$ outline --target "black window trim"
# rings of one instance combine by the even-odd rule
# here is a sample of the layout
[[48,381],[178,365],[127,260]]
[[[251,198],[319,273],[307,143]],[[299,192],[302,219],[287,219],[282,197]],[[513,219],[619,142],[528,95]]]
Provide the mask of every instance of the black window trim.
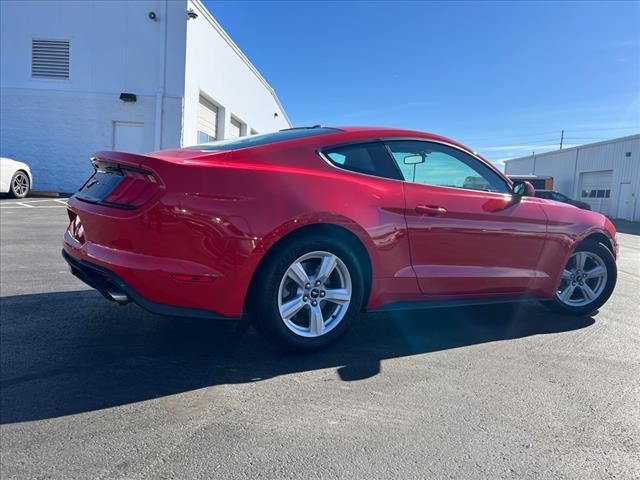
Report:
[[[465,189],[458,187],[453,187],[416,183],[405,180],[403,175],[391,153],[389,148],[386,142],[397,141],[416,141],[443,145],[454,149],[464,154],[468,155],[496,174],[500,180],[504,182],[509,192],[512,193],[515,184],[511,181],[494,167],[486,162],[475,154],[451,143],[439,140],[419,137],[377,137],[379,138],[362,139],[319,147],[316,152],[328,165],[341,171],[359,175],[363,175],[379,179],[392,180],[426,186],[436,188],[441,188],[452,189],[458,191],[462,190],[495,195],[507,195],[508,193],[486,191],[482,190]],[[380,142],[384,144],[390,159],[399,175],[399,179],[388,178],[347,169],[331,161],[323,151],[342,147],[361,144],[375,143]]]

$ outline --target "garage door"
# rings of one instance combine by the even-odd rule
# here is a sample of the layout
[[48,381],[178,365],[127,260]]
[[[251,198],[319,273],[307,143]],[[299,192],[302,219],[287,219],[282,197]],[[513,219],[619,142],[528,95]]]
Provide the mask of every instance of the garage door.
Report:
[[580,200],[584,201],[590,204],[592,209],[606,215],[611,215],[610,203],[612,180],[612,170],[580,173]]

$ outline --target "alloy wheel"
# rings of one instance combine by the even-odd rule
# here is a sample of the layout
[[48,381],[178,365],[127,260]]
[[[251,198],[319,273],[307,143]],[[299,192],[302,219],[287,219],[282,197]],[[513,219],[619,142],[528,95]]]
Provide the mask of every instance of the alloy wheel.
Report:
[[351,276],[347,267],[339,257],[329,252],[323,251],[314,251],[301,256],[290,265],[282,278],[278,292],[278,306],[281,318],[287,327],[296,334],[305,337],[319,337],[334,329],[342,321],[348,310],[352,296],[352,285]]
[[600,256],[592,252],[586,251],[580,251],[572,254],[562,274],[560,285],[556,294],[558,300],[568,306],[575,307],[583,307],[597,300],[605,289],[607,282],[607,268],[605,263]]
[[14,178],[12,185],[12,190],[15,195],[19,197],[23,197],[28,191],[29,183],[28,179],[25,174],[21,173],[17,173]]

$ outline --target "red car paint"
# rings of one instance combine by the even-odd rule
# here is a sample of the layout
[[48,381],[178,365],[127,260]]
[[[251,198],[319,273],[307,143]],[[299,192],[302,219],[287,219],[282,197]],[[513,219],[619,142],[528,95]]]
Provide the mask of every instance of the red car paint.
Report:
[[[491,164],[454,140],[421,132],[394,129],[343,127],[332,133],[228,151],[176,150],[137,155],[114,152],[96,152],[94,159],[150,173],[156,182],[149,201],[139,208],[129,210],[82,201],[77,195],[69,199],[70,226],[64,236],[64,250],[76,260],[89,262],[113,273],[148,301],[164,305],[202,310],[233,318],[242,315],[247,290],[258,266],[275,244],[300,229],[318,224],[338,226],[354,235],[366,250],[371,266],[371,286],[366,309],[375,309],[399,302],[495,298],[521,296],[548,298],[555,294],[564,265],[575,246],[589,235],[596,235],[616,253],[615,228],[604,215],[533,197],[515,198],[509,194],[416,184],[342,170],[322,159],[317,150],[330,146],[377,139],[418,139],[448,144],[467,152],[496,171]],[[511,181],[498,172],[510,186]]]

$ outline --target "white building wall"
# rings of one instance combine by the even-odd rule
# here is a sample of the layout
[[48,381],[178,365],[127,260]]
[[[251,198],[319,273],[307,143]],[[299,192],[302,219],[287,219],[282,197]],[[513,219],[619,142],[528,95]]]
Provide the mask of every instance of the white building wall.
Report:
[[[632,138],[628,138],[622,141],[604,143],[598,145],[581,147],[578,159],[578,173],[612,170],[612,184],[610,202],[610,215],[616,217],[621,183],[630,182],[633,199],[634,220],[640,220],[640,163],[640,134]],[[577,199],[580,193],[579,179],[577,179],[574,194]],[[630,152],[630,157],[625,155]]]
[[505,164],[505,174],[510,175],[531,175],[534,170],[534,162],[533,157],[525,157],[527,158],[509,160]]
[[202,95],[219,107],[218,138],[228,138],[231,115],[243,123],[242,131],[246,133],[254,130],[261,134],[290,127],[290,123],[285,113],[272,89],[202,4],[199,0],[189,0],[189,8],[198,14],[198,18],[189,21],[187,25],[187,39],[184,111],[182,145],[193,145],[197,143],[197,121],[199,97]]
[[537,155],[510,160],[505,162],[505,171],[507,175],[521,175],[554,176],[554,189],[575,199],[581,199],[581,179],[587,174],[594,172],[611,172],[611,196],[603,205],[607,207],[605,213],[616,219],[618,211],[620,188],[620,183],[629,183],[632,197],[632,219],[640,222],[640,134],[628,137]]
[[[186,30],[186,0],[136,0],[100,2],[88,1],[0,1],[1,33],[0,68],[1,72],[0,125],[0,151],[2,155],[26,162],[31,166],[34,177],[33,189],[75,192],[92,171],[89,161],[90,155],[97,150],[114,148],[113,140],[114,122],[125,121],[143,123],[141,144],[143,151],[179,146],[183,95]],[[31,78],[31,39],[35,38],[66,39],[70,41],[70,78],[66,80],[39,79]],[[124,103],[119,98],[121,91],[137,94],[137,103]],[[162,111],[160,135],[156,131],[157,110]],[[156,12],[158,21],[151,21],[148,16],[150,11]]]
[[553,176],[554,180],[554,190],[558,191],[570,197],[574,197],[573,186],[573,179],[575,170],[577,151],[561,151],[556,156],[542,157],[536,158],[536,169],[543,170],[550,173],[545,173],[545,175]]

